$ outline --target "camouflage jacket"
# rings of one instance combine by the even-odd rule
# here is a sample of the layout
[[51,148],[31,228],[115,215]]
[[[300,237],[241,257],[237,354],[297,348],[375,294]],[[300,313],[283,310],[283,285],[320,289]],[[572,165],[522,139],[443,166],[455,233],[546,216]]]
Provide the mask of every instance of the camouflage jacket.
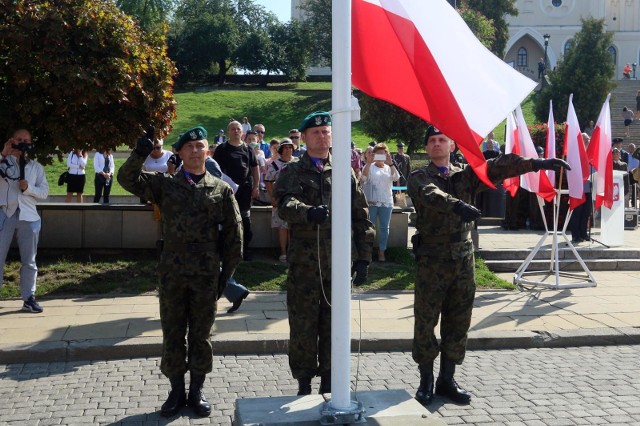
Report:
[[[453,212],[454,205],[460,200],[469,204],[474,204],[476,194],[489,188],[475,175],[471,167],[461,167],[449,165],[449,175],[445,175],[431,162],[430,164],[412,172],[409,177],[407,191],[413,202],[417,215],[416,228],[421,240],[418,254],[426,254],[455,259],[473,253],[473,246],[469,235],[475,224],[465,222]],[[492,183],[498,183],[507,178],[517,176],[531,171],[531,160],[509,153],[487,161],[488,169],[487,174]]]
[[[278,212],[281,218],[288,223],[292,238],[296,238],[296,235],[312,235],[315,231],[315,225],[307,221],[307,212],[312,206],[327,205],[331,213],[332,168],[330,156],[322,171],[315,166],[306,151],[298,162],[291,163],[281,171],[276,181],[274,196],[278,201]],[[368,217],[368,206],[363,192],[352,171],[351,180],[351,210],[352,236],[356,251],[356,259],[371,261],[372,246],[375,236],[374,228]],[[331,226],[330,219],[319,228],[329,237]]]
[[[170,272],[188,275],[218,275],[222,261],[223,275],[230,277],[242,258],[242,230],[240,213],[232,190],[226,183],[207,172],[202,180],[193,186],[187,180],[184,173],[171,174],[142,172],[144,158],[133,152],[119,170],[117,177],[119,183],[128,191],[158,205],[162,216],[162,232],[164,244],[158,268],[159,272]],[[225,247],[221,254],[220,247]]]

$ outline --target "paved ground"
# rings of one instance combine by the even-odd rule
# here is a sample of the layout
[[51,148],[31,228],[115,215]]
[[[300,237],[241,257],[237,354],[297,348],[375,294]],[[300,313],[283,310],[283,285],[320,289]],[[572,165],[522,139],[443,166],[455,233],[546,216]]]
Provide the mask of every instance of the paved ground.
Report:
[[[168,391],[168,383],[159,373],[159,358],[107,361],[37,363],[0,365],[0,425],[103,424],[143,425],[174,424],[198,424],[231,425],[235,400],[246,397],[291,395],[295,394],[296,385],[290,377],[286,355],[245,355],[215,357],[214,372],[207,377],[205,388],[214,409],[210,418],[195,418],[187,407],[179,415],[168,421],[159,417],[158,410]],[[535,426],[542,425],[640,425],[640,346],[621,346],[512,350],[471,351],[455,376],[475,395],[470,406],[456,406],[437,397],[429,408],[432,418],[441,418],[446,424]],[[403,352],[362,353],[359,360],[358,390],[404,389],[413,394],[419,381],[417,369],[409,353]],[[354,354],[352,358],[352,371],[356,370],[358,359]]]
[[[526,291],[478,291],[474,308],[469,348],[511,348],[632,343],[640,343],[640,271],[593,271],[598,286],[589,288],[561,289],[534,288]],[[24,313],[19,310],[21,302],[13,300],[0,301],[0,362],[32,362],[86,359],[106,359],[156,356],[160,355],[161,335],[157,297],[153,295],[130,297],[73,298],[41,300],[46,312],[42,315]],[[281,293],[253,293],[245,302],[239,311],[231,315],[225,313],[229,302],[221,301],[213,333],[215,353],[282,353],[287,349],[288,329],[285,295]],[[413,333],[413,292],[354,293],[352,305],[352,334],[358,339],[362,330],[363,350],[409,350]],[[481,246],[498,246],[509,244],[514,248],[533,247],[540,238],[540,233],[522,231],[508,233],[496,228],[484,228],[480,235]],[[624,233],[629,246],[640,247],[640,229]],[[500,274],[507,280],[513,280],[513,274]]]

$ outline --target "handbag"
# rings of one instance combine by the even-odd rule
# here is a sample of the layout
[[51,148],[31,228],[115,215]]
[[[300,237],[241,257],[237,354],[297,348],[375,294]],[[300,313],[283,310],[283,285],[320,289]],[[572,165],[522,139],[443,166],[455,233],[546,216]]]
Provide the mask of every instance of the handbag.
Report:
[[67,184],[68,173],[69,175],[68,171],[65,171],[59,176],[58,181],[58,186],[63,186],[66,182]]

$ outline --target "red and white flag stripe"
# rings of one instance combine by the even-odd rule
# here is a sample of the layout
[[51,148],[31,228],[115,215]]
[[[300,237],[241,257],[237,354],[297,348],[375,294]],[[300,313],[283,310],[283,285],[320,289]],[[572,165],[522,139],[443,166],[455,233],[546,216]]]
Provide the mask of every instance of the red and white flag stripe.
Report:
[[608,208],[612,208],[613,202],[613,177],[612,142],[611,119],[610,107],[609,102],[611,94],[609,94],[601,110],[587,150],[587,155],[591,163],[597,172],[597,177],[593,187],[593,191],[596,195],[595,202],[595,208],[599,208],[603,204]]
[[[551,201],[555,198],[556,192],[545,173],[539,171],[537,172],[530,172],[521,176],[521,187],[531,192],[535,193],[547,201]],[[523,115],[521,107],[519,106],[515,110],[516,121],[518,132],[519,153],[524,157],[533,158],[539,158]]]
[[[506,122],[505,149],[505,154],[520,154],[518,140],[519,136],[516,121],[513,113],[511,112],[507,115]],[[515,197],[520,186],[520,176],[508,178],[503,181],[503,186],[508,193],[513,197]]]
[[[556,141],[555,122],[553,113],[552,100],[550,100],[549,105],[549,113],[547,133],[546,137],[545,158],[556,158]],[[556,178],[554,170],[547,170],[546,173],[549,180],[551,184],[555,187]]]
[[368,95],[390,102],[431,123],[455,141],[478,176],[486,182],[486,162],[478,146],[483,137],[503,120],[535,87],[536,83],[519,73],[496,56],[480,43],[456,11],[444,0],[352,0],[352,83]]
[[566,171],[569,194],[570,199],[569,208],[574,209],[586,200],[584,193],[584,183],[588,177],[589,171],[589,166],[576,112],[572,102],[573,94],[570,95],[567,117],[564,146],[564,156],[571,169]]

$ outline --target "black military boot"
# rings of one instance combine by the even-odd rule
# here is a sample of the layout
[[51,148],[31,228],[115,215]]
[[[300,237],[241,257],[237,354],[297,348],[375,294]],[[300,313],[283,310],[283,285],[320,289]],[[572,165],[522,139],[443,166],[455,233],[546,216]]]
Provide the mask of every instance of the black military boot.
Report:
[[441,355],[441,366],[439,375],[435,385],[435,393],[438,395],[447,397],[455,403],[467,405],[466,404],[470,404],[471,394],[459,386],[453,377],[455,372],[456,364],[443,353]]
[[433,361],[432,361],[419,365],[420,377],[420,384],[415,396],[415,399],[421,404],[425,406],[430,404],[433,398],[434,384],[433,365]]
[[319,390],[319,394],[324,394],[331,393],[331,372],[328,372],[321,374],[321,381]]
[[167,399],[161,408],[160,415],[164,417],[171,417],[178,413],[182,407],[186,405],[185,385],[184,376],[170,378],[171,386],[171,391],[170,391]]
[[303,377],[298,379],[298,381],[299,389],[297,394],[298,396],[303,395],[307,395],[311,394],[311,377]]
[[209,416],[211,412],[211,407],[205,398],[202,390],[205,378],[205,374],[196,374],[192,372],[187,401],[187,405],[191,407],[198,416]]

